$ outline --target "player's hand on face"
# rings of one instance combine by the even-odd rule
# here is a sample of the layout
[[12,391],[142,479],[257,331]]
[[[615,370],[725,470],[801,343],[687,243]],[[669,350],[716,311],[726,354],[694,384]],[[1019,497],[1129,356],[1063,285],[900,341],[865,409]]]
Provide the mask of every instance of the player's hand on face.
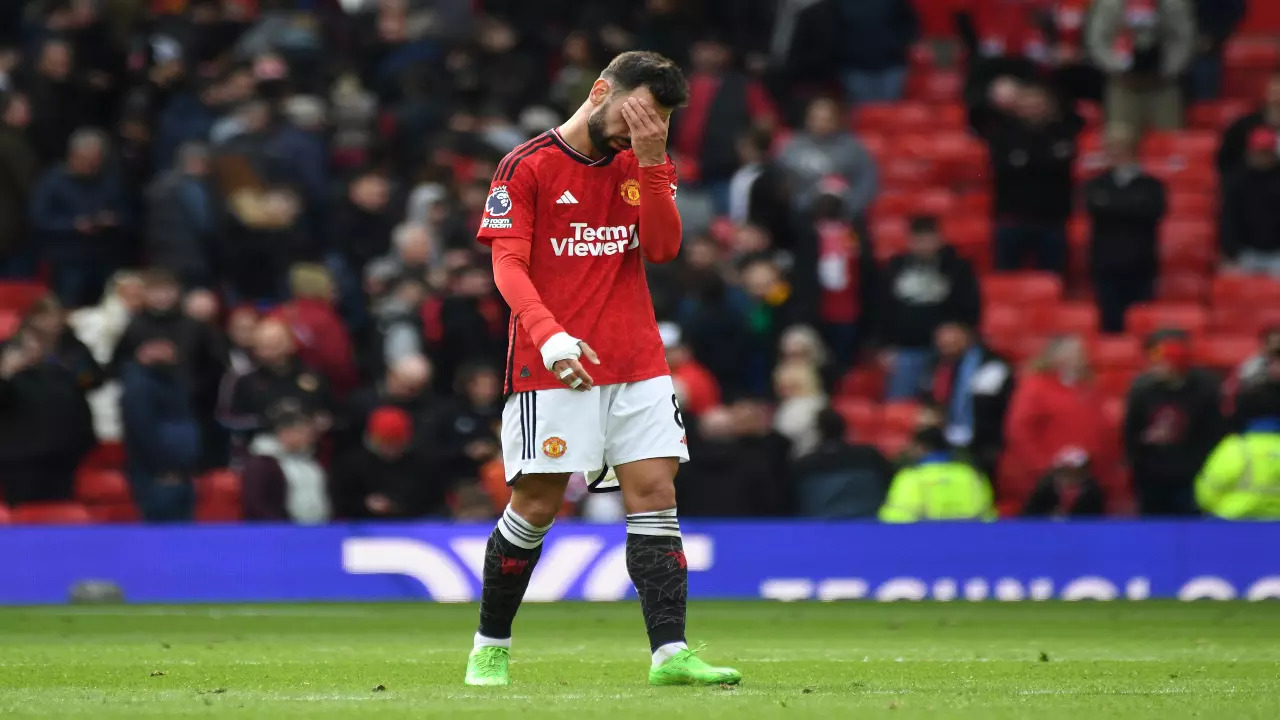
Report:
[[[583,392],[590,390],[593,386],[593,381],[591,377],[586,371],[579,359],[572,358],[558,361],[551,367],[556,376],[566,387]],[[579,345],[582,351],[582,357],[594,364],[599,365],[600,361],[594,350],[585,341],[579,341]]]
[[638,161],[641,166],[661,165],[665,162],[669,121],[661,116],[650,102],[641,98],[631,97],[624,101],[621,107],[621,113],[630,130],[631,146]]

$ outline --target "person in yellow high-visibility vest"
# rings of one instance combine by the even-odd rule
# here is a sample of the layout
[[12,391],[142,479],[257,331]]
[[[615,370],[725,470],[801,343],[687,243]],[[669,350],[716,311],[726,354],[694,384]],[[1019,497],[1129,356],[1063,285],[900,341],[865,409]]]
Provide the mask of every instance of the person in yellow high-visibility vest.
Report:
[[885,503],[879,511],[879,517],[882,522],[897,523],[940,520],[994,520],[996,516],[992,504],[992,491],[988,479],[971,465],[956,459],[950,449],[940,428],[926,428],[917,433],[915,443],[923,454],[916,464],[899,471],[894,477]]
[[1280,415],[1253,419],[1247,423],[1242,433],[1226,437],[1210,455],[1197,479],[1195,488],[1197,502],[1206,513],[1228,519],[1240,519],[1273,520],[1280,519]]

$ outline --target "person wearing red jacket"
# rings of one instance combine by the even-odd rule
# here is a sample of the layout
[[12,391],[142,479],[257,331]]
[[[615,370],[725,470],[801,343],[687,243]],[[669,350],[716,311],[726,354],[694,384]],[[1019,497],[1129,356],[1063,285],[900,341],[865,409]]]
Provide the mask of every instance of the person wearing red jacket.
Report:
[[1114,458],[1115,439],[1109,437],[1100,397],[1090,379],[1084,346],[1078,337],[1070,336],[1052,340],[1013,391],[1005,427],[1006,447],[1005,466],[1008,470],[1001,482],[1002,505],[1007,502],[1023,506],[1037,478],[1052,469],[1054,459],[1063,448],[1077,447],[1096,460],[1095,467],[1105,469]]
[[325,376],[337,399],[343,398],[358,385],[359,379],[351,341],[345,325],[334,307],[335,292],[332,280],[324,268],[318,265],[298,264],[290,270],[290,284],[293,299],[276,309],[270,316],[283,322],[288,326],[297,344],[299,359]]

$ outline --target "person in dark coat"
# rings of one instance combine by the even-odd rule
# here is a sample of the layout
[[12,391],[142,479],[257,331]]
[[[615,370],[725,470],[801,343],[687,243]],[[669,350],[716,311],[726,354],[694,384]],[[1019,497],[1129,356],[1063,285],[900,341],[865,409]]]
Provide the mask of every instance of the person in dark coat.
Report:
[[677,499],[682,515],[694,517],[776,517],[792,515],[793,495],[789,469],[790,443],[783,436],[772,429],[767,405],[759,398],[748,396],[731,403],[728,408],[717,408],[702,415],[695,427],[688,419],[684,420],[692,452],[699,460],[682,470],[682,481],[676,484]]
[[42,259],[51,264],[53,288],[65,304],[74,307],[90,304],[100,297],[108,276],[126,262],[128,249],[126,243],[130,214],[123,182],[113,167],[106,163],[108,140],[104,133],[95,129],[82,129],[75,132],[68,143],[66,163],[47,170],[36,185],[31,197],[30,220],[42,252]]
[[1132,305],[1152,300],[1155,295],[1155,283],[1159,268],[1157,247],[1160,223],[1166,212],[1165,188],[1162,182],[1143,171],[1136,154],[1137,139],[1127,126],[1114,125],[1107,130],[1106,145],[1109,167],[1107,171],[1089,181],[1083,191],[1092,226],[1090,258],[1094,290],[1104,333],[1123,333],[1125,312]]
[[29,96],[33,118],[32,135],[36,150],[42,164],[47,165],[54,163],[64,155],[69,139],[79,124],[85,120],[87,106],[86,88],[75,72],[76,59],[72,45],[62,38],[52,35],[43,41],[31,72],[24,84]]
[[1160,332],[1147,342],[1151,360],[1148,370],[1136,379],[1127,397],[1123,427],[1123,438],[1141,515],[1148,516],[1195,515],[1199,512],[1194,495],[1195,478],[1207,458],[1223,435],[1225,427],[1220,412],[1220,390],[1218,380],[1208,373],[1192,367],[1189,338],[1181,332]]
[[479,475],[481,465],[487,458],[497,455],[499,450],[499,438],[491,431],[495,424],[501,421],[503,402],[502,394],[503,378],[493,366],[475,364],[462,368],[455,383],[456,389],[455,397],[444,403],[434,415],[432,428],[426,444],[437,466],[437,471],[452,483],[474,481]]
[[1223,58],[1227,41],[1246,16],[1246,0],[1194,0],[1197,34],[1196,53],[1187,72],[1186,84],[1190,101],[1216,100],[1220,95],[1223,70]]
[[26,97],[16,92],[0,97],[0,193],[0,278],[25,279],[35,277],[37,270],[35,250],[29,234],[28,210],[30,194],[38,176],[39,160],[29,136],[31,113]]
[[975,128],[988,145],[994,175],[995,267],[1001,271],[1014,271],[1024,268],[1027,257],[1032,256],[1034,268],[1065,275],[1067,268],[1066,222],[1072,211],[1074,183],[1072,173],[1077,150],[1077,136],[1084,123],[1074,111],[1064,111],[1053,93],[1043,85],[1014,83],[1008,98],[973,111]]
[[146,201],[148,214],[145,240],[149,264],[170,270],[188,287],[212,287],[215,275],[213,246],[217,229],[217,200],[208,182],[211,165],[207,147],[198,143],[186,143],[178,150],[176,165],[153,182],[147,192]]
[[936,349],[933,366],[920,390],[924,404],[939,409],[946,438],[951,447],[964,452],[972,464],[994,481],[998,460],[1004,448],[1004,422],[1014,385],[1014,373],[1007,361],[983,345],[974,328],[962,322],[948,322],[937,328],[934,345]]
[[423,337],[429,356],[433,358],[438,382],[443,388],[453,385],[460,371],[469,364],[480,363],[498,364],[505,361],[509,310],[495,289],[492,272],[486,267],[468,265],[452,271],[447,292],[430,297],[423,303],[420,311]]
[[84,393],[72,372],[58,362],[46,362],[43,347],[33,332],[21,331],[0,348],[0,483],[6,504],[14,506],[29,502],[73,500],[75,471],[95,443],[90,412]]
[[414,442],[415,431],[412,418],[400,408],[384,407],[376,410],[371,414],[363,443],[339,457],[333,470],[338,515],[347,518],[410,518],[448,515],[446,495],[451,485],[426,450]]
[[1269,78],[1258,110],[1243,116],[1234,122],[1224,131],[1216,158],[1216,164],[1220,178],[1229,178],[1247,165],[1249,140],[1254,130],[1264,127],[1280,134],[1280,69],[1277,69]]
[[311,416],[321,430],[327,430],[332,423],[333,401],[327,382],[323,375],[305,365],[297,356],[293,338],[287,326],[279,320],[265,319],[255,329],[254,356],[256,368],[238,379],[232,391],[227,415],[223,419],[225,425],[233,431],[252,436],[269,427],[267,411],[286,399],[299,404],[299,411]]
[[878,320],[879,338],[888,354],[886,358],[891,370],[887,393],[889,400],[904,400],[915,396],[922,375],[926,370],[936,329],[947,321],[960,321],[972,327],[978,326],[981,300],[976,276],[969,262],[944,243],[935,217],[917,217],[912,219],[908,252],[893,257],[882,272],[880,314]]
[[352,393],[347,400],[340,422],[344,437],[353,444],[358,444],[364,436],[369,416],[378,407],[393,407],[403,410],[415,420],[415,425],[425,428],[427,418],[434,417],[437,411],[437,398],[430,388],[433,380],[432,364],[424,355],[410,355],[399,360],[389,368],[381,379]]
[[105,380],[105,372],[95,359],[93,354],[67,325],[67,313],[55,296],[49,295],[37,300],[27,312],[22,327],[35,338],[41,349],[41,354],[50,362],[56,363],[71,373],[81,390],[88,393],[102,386]]
[[742,134],[737,140],[738,166],[729,181],[727,215],[737,225],[750,224],[764,228],[773,240],[775,248],[790,250],[797,244],[792,237],[793,215],[786,171],[771,156],[773,134],[771,128],[753,127]]
[[838,45],[840,52],[837,60],[847,98],[854,103],[894,102],[903,99],[908,72],[908,50],[919,34],[918,19],[911,0],[835,0],[836,12],[840,18],[843,42]]
[[883,502],[894,471],[891,465],[875,447],[846,442],[846,430],[843,418],[835,410],[825,409],[819,413],[817,422],[822,441],[815,451],[797,460],[792,470],[796,490],[798,516],[814,518],[874,518]]
[[1069,447],[1062,450],[1055,458],[1051,471],[1040,479],[1023,507],[1022,515],[1028,517],[1096,517],[1105,513],[1106,498],[1100,484],[1091,472],[1089,454],[1080,448]]
[[1245,272],[1264,274],[1280,279],[1280,135],[1265,126],[1253,129],[1249,139],[1247,164],[1225,180],[1219,238],[1222,254],[1228,263]]

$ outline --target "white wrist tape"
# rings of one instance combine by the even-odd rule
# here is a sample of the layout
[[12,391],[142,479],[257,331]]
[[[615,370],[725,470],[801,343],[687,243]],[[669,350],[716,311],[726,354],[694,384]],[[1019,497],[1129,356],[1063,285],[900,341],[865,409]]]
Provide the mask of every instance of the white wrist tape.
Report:
[[549,338],[540,349],[541,354],[545,368],[550,371],[555,363],[563,360],[580,358],[582,352],[579,343],[580,341],[564,332],[560,332]]

